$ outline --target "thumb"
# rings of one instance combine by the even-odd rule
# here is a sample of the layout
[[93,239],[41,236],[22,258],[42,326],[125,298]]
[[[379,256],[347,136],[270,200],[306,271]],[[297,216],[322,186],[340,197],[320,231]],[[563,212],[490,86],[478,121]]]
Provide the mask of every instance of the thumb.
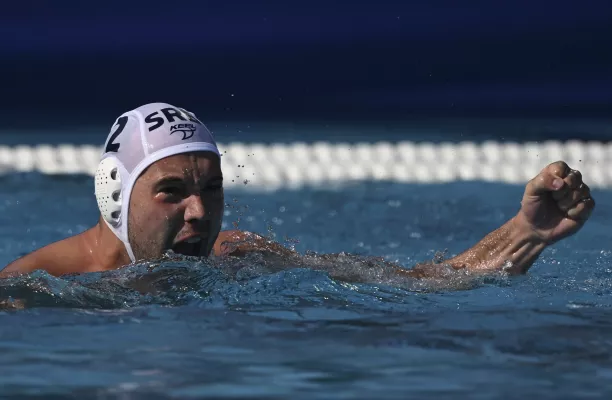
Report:
[[562,190],[566,185],[566,184],[563,178],[568,175],[569,168],[565,162],[557,162],[547,166],[535,177],[528,183],[525,191],[525,195],[530,196],[539,196],[549,192],[556,192]]

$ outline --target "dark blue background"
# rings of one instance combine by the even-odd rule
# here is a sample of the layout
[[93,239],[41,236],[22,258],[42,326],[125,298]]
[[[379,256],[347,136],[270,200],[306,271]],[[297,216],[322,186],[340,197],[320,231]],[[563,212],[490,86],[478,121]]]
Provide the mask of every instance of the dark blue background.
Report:
[[206,120],[291,119],[363,119],[469,115],[554,116],[607,116],[612,105],[612,6],[610,1],[489,1],[480,0],[374,1],[257,1],[235,0],[211,1],[35,1],[5,2],[0,13],[0,69],[2,126],[47,125],[53,120],[65,124],[112,120],[120,113],[146,102],[165,101],[193,109]]

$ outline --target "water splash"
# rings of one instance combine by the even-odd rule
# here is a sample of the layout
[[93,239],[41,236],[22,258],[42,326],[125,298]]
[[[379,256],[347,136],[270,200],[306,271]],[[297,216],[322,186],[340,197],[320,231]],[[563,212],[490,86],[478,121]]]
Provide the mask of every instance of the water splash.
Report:
[[130,308],[148,305],[177,306],[194,303],[204,307],[223,308],[251,308],[261,306],[287,306],[295,303],[317,305],[326,302],[387,307],[411,301],[411,293],[425,293],[444,290],[465,290],[487,283],[499,284],[504,278],[484,278],[455,270],[440,263],[429,264],[425,267],[438,269],[436,279],[414,279],[406,274],[406,270],[378,257],[368,257],[342,253],[337,254],[295,253],[289,256],[253,253],[241,258],[235,257],[203,259],[178,255],[170,251],[158,261],[138,263],[113,271],[91,273],[54,277],[41,270],[27,275],[0,280],[0,303],[3,309],[30,307],[46,307],[100,309]]

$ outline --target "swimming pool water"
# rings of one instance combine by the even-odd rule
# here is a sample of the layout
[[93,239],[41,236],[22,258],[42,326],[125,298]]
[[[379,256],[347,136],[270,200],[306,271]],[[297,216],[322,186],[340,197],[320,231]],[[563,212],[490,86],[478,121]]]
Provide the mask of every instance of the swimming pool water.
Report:
[[[508,278],[501,275],[483,279],[460,275],[449,285],[395,279],[377,256],[409,268],[416,263],[433,259],[437,251],[454,255],[475,243],[518,211],[523,186],[461,182],[442,185],[391,184],[377,181],[354,184],[335,190],[315,189],[258,193],[247,189],[226,192],[226,228],[238,223],[238,227],[270,235],[302,252],[347,253],[326,259],[311,253],[298,259],[265,262],[257,258],[223,263],[168,258],[166,261],[142,264],[112,272],[55,278],[39,271],[28,276],[0,281],[0,301],[10,296],[26,300],[27,309],[0,312],[0,384],[3,396],[63,396],[76,398],[539,398],[607,397],[612,393],[612,215],[606,206],[612,200],[612,191],[593,191],[598,205],[588,224],[578,234],[546,250],[526,276]],[[92,179],[88,177],[50,177],[33,174],[0,177],[0,261],[4,265],[20,255],[93,225],[97,219]],[[327,271],[340,272],[372,283],[344,283],[341,279],[331,279]]]

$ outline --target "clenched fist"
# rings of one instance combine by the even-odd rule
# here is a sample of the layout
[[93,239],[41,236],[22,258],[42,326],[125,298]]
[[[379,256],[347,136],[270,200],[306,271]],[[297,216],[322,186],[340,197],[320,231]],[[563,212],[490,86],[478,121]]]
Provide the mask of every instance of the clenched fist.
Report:
[[581,172],[571,169],[564,161],[558,161],[547,166],[527,184],[521,203],[521,208],[516,217],[516,221],[521,229],[529,230],[547,245],[550,245],[577,232],[583,225],[589,217],[595,205],[588,186],[583,182]]

